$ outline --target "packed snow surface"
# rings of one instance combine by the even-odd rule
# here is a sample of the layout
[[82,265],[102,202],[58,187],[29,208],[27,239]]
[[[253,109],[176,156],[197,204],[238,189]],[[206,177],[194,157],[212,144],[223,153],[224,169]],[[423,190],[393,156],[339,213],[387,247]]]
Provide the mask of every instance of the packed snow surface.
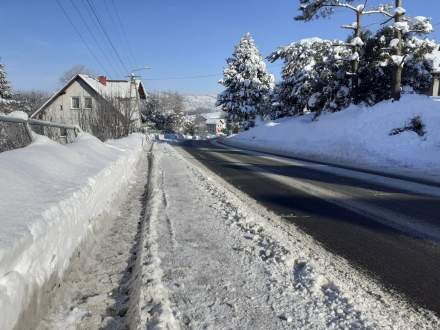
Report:
[[[260,124],[256,127],[227,139],[226,143],[238,146],[256,148],[260,150],[318,160],[399,172],[419,176],[427,176],[440,178],[440,109],[440,103],[426,96],[414,95],[404,95],[400,102],[385,101],[372,107],[352,106],[345,110],[337,113],[324,113],[315,120],[313,114],[290,118],[286,118]],[[389,135],[395,129],[404,128],[409,125],[410,121],[419,115],[424,125],[425,134],[421,137],[413,131],[407,130],[395,135]]]
[[0,329],[11,329],[17,320],[21,311],[27,307],[31,295],[52,276],[60,276],[69,263],[69,258],[93,226],[92,219],[96,218],[108,208],[119,189],[127,183],[133,172],[132,168],[139,158],[143,149],[144,136],[136,134],[120,140],[103,143],[90,135],[82,134],[73,144],[61,145],[41,136],[36,136],[36,141],[26,148],[0,153],[0,308],[1,312]]
[[[140,163],[119,214],[102,233],[93,237],[97,241],[90,249],[84,248],[71,264],[61,291],[66,292],[67,299],[56,300],[55,310],[40,325],[40,329],[121,329],[126,325],[131,329],[374,329],[404,329],[439,328],[439,321],[432,313],[415,308],[383,288],[370,278],[353,268],[345,261],[330,253],[310,237],[288,222],[267,211],[200,164],[184,151],[180,152],[166,143],[154,144],[148,157],[148,166]],[[148,194],[141,196],[146,181]],[[140,211],[145,207],[145,215]]]
[[211,172],[183,151],[179,153],[169,145],[163,143],[154,146],[154,158],[149,192],[151,198],[147,207],[149,217],[146,223],[146,238],[141,265],[143,264],[140,306],[141,321],[137,329],[155,328],[174,329],[388,329],[438,328],[438,318],[430,313],[418,310],[383,289],[373,280],[351,267],[347,262],[328,252],[315,241],[290,223],[279,218],[261,207]]

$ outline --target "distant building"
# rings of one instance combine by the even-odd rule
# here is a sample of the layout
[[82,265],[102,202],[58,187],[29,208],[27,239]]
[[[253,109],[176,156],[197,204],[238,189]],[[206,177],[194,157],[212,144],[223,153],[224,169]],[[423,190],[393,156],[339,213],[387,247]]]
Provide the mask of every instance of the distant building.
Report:
[[433,67],[432,76],[433,76],[431,90],[429,91],[429,95],[435,97],[439,97],[440,95],[440,50],[436,49],[430,54],[426,57],[432,62],[432,69]]
[[217,135],[223,133],[223,132],[226,127],[226,123],[224,119],[220,118],[209,118],[211,119],[207,119],[206,123],[207,129],[208,134]]
[[[87,75],[79,74],[74,77],[37,110],[31,117],[33,118],[79,126],[85,131],[93,134],[101,138],[118,137],[110,135],[119,135],[117,131],[134,130],[140,127],[140,101],[146,99],[146,92],[141,81],[136,79],[126,80],[109,80],[104,76],[100,76],[96,78]],[[112,134],[107,133],[112,130]]]

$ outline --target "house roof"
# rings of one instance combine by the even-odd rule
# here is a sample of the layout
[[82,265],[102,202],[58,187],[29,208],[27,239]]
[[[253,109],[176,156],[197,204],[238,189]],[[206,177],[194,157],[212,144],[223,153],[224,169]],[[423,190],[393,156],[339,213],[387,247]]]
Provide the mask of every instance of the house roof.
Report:
[[[131,90],[132,82],[129,80],[107,80],[105,86],[97,80],[97,79],[87,75],[80,74],[79,77],[84,81],[93,89],[99,94],[106,97],[129,98],[132,92]],[[137,89],[141,88],[143,92],[143,96],[146,94],[143,85],[141,81],[136,79],[135,81]]]
[[224,122],[224,120],[220,118],[210,118],[206,120],[206,124],[209,125],[209,124],[213,125],[216,125],[221,122]]
[[221,111],[217,111],[217,112],[204,113],[200,115],[203,116],[206,120],[213,119],[223,119],[225,117],[225,113]]
[[[107,80],[105,85],[99,82],[96,78],[83,74],[78,74],[72,78],[69,82],[58,91],[49,98],[42,106],[31,115],[31,119],[32,118],[45,109],[54,99],[60,95],[75,81],[79,79],[86,83],[90,88],[103,97],[129,98],[132,92],[131,88],[133,83],[129,80]],[[142,83],[139,79],[135,79],[136,89],[139,93],[141,99],[146,99],[146,92]]]

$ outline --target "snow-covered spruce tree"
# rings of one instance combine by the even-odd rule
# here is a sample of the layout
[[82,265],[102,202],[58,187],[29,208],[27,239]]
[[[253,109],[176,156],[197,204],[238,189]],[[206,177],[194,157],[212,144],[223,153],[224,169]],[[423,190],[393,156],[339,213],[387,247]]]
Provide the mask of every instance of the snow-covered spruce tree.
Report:
[[0,63],[0,99],[6,100],[10,100],[12,96],[11,89],[9,82],[7,79],[7,77],[5,69],[4,64]]
[[346,46],[350,48],[352,53],[347,59],[351,62],[351,69],[349,73],[351,77],[351,92],[354,102],[358,99],[357,94],[359,91],[359,76],[358,78],[360,63],[362,60],[364,42],[362,39],[362,21],[364,16],[376,14],[387,14],[390,6],[382,5],[367,10],[366,7],[368,0],[299,0],[301,14],[295,18],[296,20],[309,21],[315,18],[326,17],[331,16],[336,9],[342,9],[350,11],[355,15],[355,21],[352,23],[341,27],[353,31],[353,34]]
[[275,84],[275,85],[271,92],[270,97],[270,111],[266,117],[272,120],[289,116],[293,116],[295,114],[291,107],[286,106],[283,101],[283,94],[284,86],[283,82]]
[[349,62],[343,60],[352,53],[341,41],[325,40],[315,38],[302,40],[280,48],[271,54],[267,59],[271,62],[281,59],[285,62],[282,71],[282,76],[283,80],[277,88],[278,99],[285,109],[281,115],[301,114],[305,111],[309,111],[316,112],[317,116],[322,110],[337,111],[349,105],[350,101],[349,79],[346,78],[346,73],[350,66]]
[[0,63],[0,112],[7,113],[17,110],[17,103],[14,99],[14,96],[12,92],[12,89],[8,80],[4,65],[4,64]]
[[267,72],[265,63],[249,32],[242,37],[231,58],[227,58],[227,66],[224,70],[224,76],[220,83],[226,89],[218,95],[217,103],[228,115],[228,122],[242,125],[253,120],[258,115],[265,115],[267,111],[268,102],[270,98],[270,94],[274,84],[274,77]]
[[407,47],[407,44],[413,43],[415,35],[427,35],[433,31],[433,27],[431,23],[431,19],[422,16],[410,17],[406,15],[406,11],[403,7],[403,0],[395,0],[394,12],[383,12],[384,15],[389,17],[389,20],[393,20],[394,24],[390,26],[393,32],[393,38],[385,48],[383,53],[384,63],[393,67],[393,73],[391,94],[394,100],[399,100],[401,96],[401,92],[403,68],[407,62],[411,61],[413,57],[411,51],[415,48]]

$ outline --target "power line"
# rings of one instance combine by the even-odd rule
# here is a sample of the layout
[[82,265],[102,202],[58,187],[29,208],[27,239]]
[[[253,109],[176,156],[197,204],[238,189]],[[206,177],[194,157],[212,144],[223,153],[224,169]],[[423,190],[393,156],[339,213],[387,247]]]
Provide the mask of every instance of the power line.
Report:
[[91,0],[86,0],[91,10],[106,38],[117,57],[122,67],[128,75],[129,71],[126,66],[119,53],[113,43],[107,32],[100,19],[96,12],[95,8],[90,1]]
[[152,78],[144,79],[142,80],[151,81],[157,81],[176,80],[183,80],[202,79],[214,77],[218,77],[223,75],[222,73],[218,73],[219,74],[196,75],[194,76],[188,76],[174,77],[156,78]]
[[[107,0],[103,0],[103,1],[109,21],[116,31],[112,36],[116,38],[114,39],[113,39],[118,47],[119,47],[120,45],[123,50],[127,50],[128,49],[124,43],[124,37],[123,37],[121,29],[116,20],[109,5]],[[124,52],[122,52],[122,55],[124,55],[124,60],[127,60],[128,65],[132,68],[136,67],[135,63],[132,60],[130,56],[125,56],[128,55]]]
[[[74,8],[78,14],[78,15],[86,28],[87,29],[89,34],[92,38],[94,42],[98,47],[101,52],[105,58],[106,62],[108,62],[112,67],[113,65],[111,59],[109,58],[107,53],[102,47],[91,28],[87,21],[84,17],[81,11],[77,5],[74,0],[70,0],[71,3]],[[115,70],[113,67],[113,72],[115,72]]]
[[[119,62],[114,53],[106,41],[104,41],[104,45],[103,49],[110,59],[110,64],[114,73],[118,76],[124,76],[125,74],[123,69],[121,69]],[[105,37],[106,36],[102,36],[102,30],[93,14],[93,13],[90,9],[88,4],[87,4],[86,0],[82,0],[81,4],[84,8],[84,11],[87,13],[89,22],[91,22],[91,25],[97,33],[97,37],[99,41],[102,41]],[[107,49],[108,46],[108,51]]]
[[82,41],[88,50],[89,52],[98,64],[100,65],[103,72],[107,72],[107,71],[102,63],[92,50],[88,44],[80,31],[75,25],[65,9],[59,0],[56,0],[57,3],[67,19]]
[[114,0],[111,0],[111,3],[113,6],[117,20],[121,29],[123,37],[125,40],[126,46],[127,44],[128,53],[133,61],[134,65],[137,66],[139,64],[137,60],[136,61],[136,57],[134,54],[133,50],[129,41],[127,32],[120,15],[115,3]]
[[[146,78],[142,80],[149,81],[157,81],[176,80],[186,80],[199,79],[203,79],[223,76],[223,73],[214,73],[210,74],[201,75],[185,76],[174,77],[154,78]],[[280,67],[284,66],[283,62],[278,64],[269,64],[273,67]]]

